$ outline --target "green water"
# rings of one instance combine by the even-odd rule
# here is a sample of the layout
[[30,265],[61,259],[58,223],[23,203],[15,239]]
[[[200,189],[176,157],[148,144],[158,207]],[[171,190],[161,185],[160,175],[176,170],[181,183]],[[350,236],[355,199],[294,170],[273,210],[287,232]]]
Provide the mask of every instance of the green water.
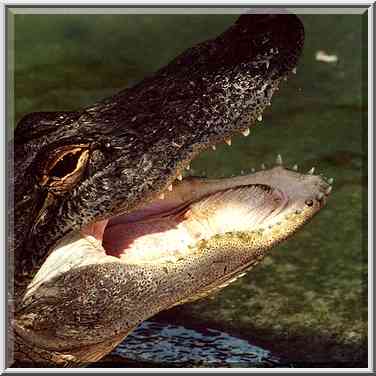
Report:
[[[235,137],[232,148],[223,145],[214,153],[204,154],[191,165],[197,174],[205,172],[212,176],[238,174],[262,163],[271,164],[277,153],[282,154],[287,165],[298,163],[301,169],[307,170],[313,166],[326,175],[335,179],[333,193],[327,207],[308,225],[291,240],[273,250],[262,264],[240,280],[212,298],[179,307],[158,316],[159,320],[190,325],[200,324],[232,333],[270,350],[297,366],[366,366],[367,334],[367,122],[366,73],[367,65],[366,18],[354,15],[303,15],[302,19],[306,30],[306,42],[303,56],[299,64],[297,75],[283,85],[264,115],[264,120],[248,138]],[[41,111],[74,110],[111,94],[135,82],[165,64],[183,50],[198,42],[217,35],[237,18],[231,15],[16,15],[15,20],[14,81],[15,103],[15,122],[28,112]],[[318,50],[337,55],[338,63],[317,62],[314,55]]]

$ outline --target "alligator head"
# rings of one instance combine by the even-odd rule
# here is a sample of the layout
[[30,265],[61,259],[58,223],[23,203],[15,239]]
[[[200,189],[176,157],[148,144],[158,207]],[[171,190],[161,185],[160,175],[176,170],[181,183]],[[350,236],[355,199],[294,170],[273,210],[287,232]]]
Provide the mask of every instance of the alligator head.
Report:
[[159,71],[138,84],[92,106],[75,112],[33,113],[22,119],[14,133],[13,169],[10,173],[14,187],[13,230],[10,236],[10,260],[14,261],[15,303],[12,325],[15,342],[14,357],[43,363],[70,364],[95,361],[107,353],[141,322],[160,311],[181,303],[204,296],[225,286],[263,258],[267,250],[291,235],[324,206],[331,188],[328,182],[313,174],[304,175],[279,165],[250,175],[226,179],[182,178],[182,171],[198,153],[224,141],[230,144],[233,134],[249,135],[249,128],[260,119],[279,83],[295,69],[303,44],[303,27],[296,16],[285,15],[244,15],[229,29],[218,37],[189,49]]

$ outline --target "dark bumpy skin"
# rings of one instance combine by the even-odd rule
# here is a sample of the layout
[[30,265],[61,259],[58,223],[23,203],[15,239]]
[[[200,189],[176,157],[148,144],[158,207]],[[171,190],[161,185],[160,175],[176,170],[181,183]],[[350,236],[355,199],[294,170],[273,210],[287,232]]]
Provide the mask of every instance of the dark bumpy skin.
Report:
[[[138,84],[90,107],[74,112],[29,114],[19,123],[14,136],[14,165],[10,172],[14,190],[14,208],[11,214],[12,231],[9,236],[10,262],[14,261],[14,317],[10,318],[14,332],[14,355],[16,359],[42,364],[49,363],[64,365],[95,361],[107,353],[141,322],[157,312],[183,302],[204,296],[223,287],[261,259],[269,248],[293,234],[324,205],[331,187],[318,176],[301,174],[278,167],[245,177],[215,181],[185,179],[170,193],[170,186],[195,155],[213,145],[227,140],[238,131],[247,136],[249,128],[261,115],[281,81],[295,68],[303,45],[304,35],[303,26],[295,15],[244,15],[229,29],[217,38],[191,48],[162,69]],[[118,220],[114,216],[122,214],[138,215],[136,211],[154,204],[163,192],[166,197],[163,215],[191,229],[198,224],[197,219],[230,207],[239,208],[239,202],[253,213],[248,228],[237,227],[204,235],[194,232],[196,243],[189,245],[184,256],[173,257],[162,249],[156,261],[150,261],[152,251],[140,256],[128,249],[124,254],[116,254],[117,249],[102,248],[102,237],[107,242],[105,226]],[[162,226],[150,213],[142,216],[146,223]],[[259,217],[260,205],[275,217]],[[219,214],[214,228],[224,227]],[[182,217],[170,216],[172,208],[180,212]]]
[[[52,245],[64,235],[89,223],[101,216],[107,216],[136,208],[140,203],[151,199],[175,180],[177,172],[202,150],[233,135],[234,131],[248,128],[265,109],[279,83],[296,65],[304,40],[303,28],[299,20],[293,15],[250,15],[241,17],[234,26],[216,39],[201,44],[186,51],[167,66],[137,85],[82,111],[66,113],[37,113],[26,116],[17,127],[14,136],[14,184],[15,218],[24,218],[15,222],[15,239],[14,254],[16,269],[22,268],[29,273],[32,266],[38,266]],[[50,199],[48,209],[36,224],[35,215],[46,202],[47,190],[37,182],[47,155],[63,145],[82,145],[89,150],[90,156],[82,181],[63,194],[56,194]]]

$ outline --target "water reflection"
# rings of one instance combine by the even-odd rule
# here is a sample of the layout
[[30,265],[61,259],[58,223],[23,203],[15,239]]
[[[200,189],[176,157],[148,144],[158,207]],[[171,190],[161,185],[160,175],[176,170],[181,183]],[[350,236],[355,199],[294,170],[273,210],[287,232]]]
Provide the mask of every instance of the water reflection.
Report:
[[188,329],[182,326],[150,321],[143,323],[120,344],[112,354],[122,358],[126,361],[142,362],[165,367],[261,367],[286,366],[281,359],[275,356],[269,351],[251,344],[247,341],[233,336],[227,333],[212,329]]

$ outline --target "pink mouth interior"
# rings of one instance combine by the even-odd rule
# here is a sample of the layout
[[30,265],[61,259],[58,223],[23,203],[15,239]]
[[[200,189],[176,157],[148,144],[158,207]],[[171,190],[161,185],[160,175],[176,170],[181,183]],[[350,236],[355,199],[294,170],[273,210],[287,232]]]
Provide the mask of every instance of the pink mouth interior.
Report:
[[102,244],[107,254],[129,262],[141,259],[151,261],[165,257],[176,257],[183,256],[189,251],[189,247],[195,246],[200,240],[207,239],[217,234],[233,231],[244,231],[257,228],[262,222],[275,215],[285,206],[286,198],[281,191],[266,186],[256,185],[251,185],[226,190],[212,194],[192,203],[184,204],[175,208],[164,206],[161,200],[133,213],[112,218],[86,227],[82,232],[94,236],[99,240],[103,240]]

